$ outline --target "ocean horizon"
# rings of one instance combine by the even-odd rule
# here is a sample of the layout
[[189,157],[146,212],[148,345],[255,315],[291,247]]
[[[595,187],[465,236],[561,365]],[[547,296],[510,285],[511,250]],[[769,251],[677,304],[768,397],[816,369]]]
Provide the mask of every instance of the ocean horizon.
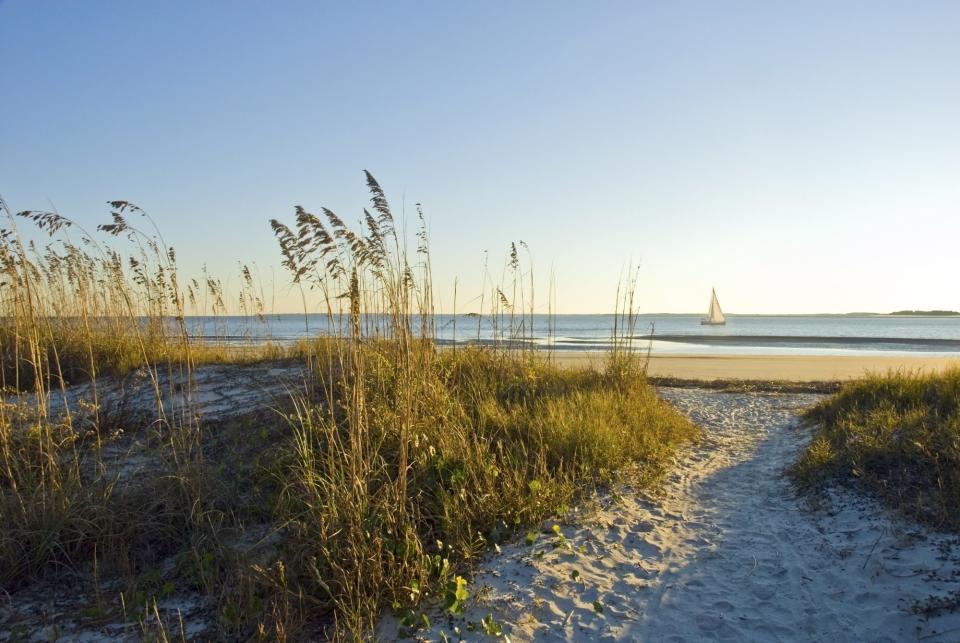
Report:
[[[960,316],[897,315],[862,313],[836,314],[727,314],[727,324],[720,326],[700,325],[700,314],[657,313],[637,315],[630,337],[634,349],[660,354],[697,355],[747,354],[752,355],[825,355],[912,354],[960,356]],[[492,316],[465,313],[456,315],[438,314],[431,317],[437,342],[442,345],[504,345],[527,346],[541,350],[602,352],[611,349],[615,314],[514,315],[512,322],[509,315]],[[269,341],[286,344],[313,337],[324,336],[345,328],[345,317],[331,320],[325,315],[286,313],[260,316],[188,316],[186,323],[190,335],[202,341],[233,343],[258,343]],[[363,323],[365,335],[376,336],[385,326],[383,316],[366,314]],[[414,331],[419,334],[424,317],[412,316]],[[621,324],[617,335],[624,336]]]

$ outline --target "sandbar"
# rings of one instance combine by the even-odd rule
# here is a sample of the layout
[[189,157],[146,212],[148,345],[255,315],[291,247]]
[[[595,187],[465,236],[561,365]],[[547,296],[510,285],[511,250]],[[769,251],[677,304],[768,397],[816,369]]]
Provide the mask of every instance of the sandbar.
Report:
[[[791,355],[654,355],[649,358],[648,374],[653,377],[660,377],[707,381],[721,379],[746,380],[778,380],[799,382],[848,380],[872,373],[882,374],[892,371],[921,372],[928,373],[939,372],[952,367],[960,367],[960,357],[898,355],[892,356],[867,355],[861,356]],[[563,366],[594,366],[603,364],[604,354],[584,351],[564,351],[554,353],[555,362]]]

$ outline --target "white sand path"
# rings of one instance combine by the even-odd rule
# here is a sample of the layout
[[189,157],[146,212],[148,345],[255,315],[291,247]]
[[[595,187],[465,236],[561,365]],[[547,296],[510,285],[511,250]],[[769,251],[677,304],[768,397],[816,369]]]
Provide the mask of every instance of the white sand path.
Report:
[[[466,640],[483,636],[471,623],[491,615],[512,640],[771,641],[960,641],[960,614],[950,612],[928,617],[913,614],[910,607],[919,601],[960,591],[960,544],[955,537],[934,533],[886,514],[876,503],[850,491],[832,490],[828,508],[810,511],[782,474],[809,439],[809,430],[798,427],[796,412],[817,399],[812,395],[720,393],[695,389],[663,389],[661,394],[704,428],[704,441],[685,452],[655,495],[624,493],[578,524],[562,526],[563,539],[544,529],[532,547],[522,543],[506,546],[483,565],[470,587],[473,596],[463,616],[435,614],[425,638],[438,640],[441,630],[455,640],[455,627]],[[396,637],[396,623],[386,618],[379,632],[384,639]]]

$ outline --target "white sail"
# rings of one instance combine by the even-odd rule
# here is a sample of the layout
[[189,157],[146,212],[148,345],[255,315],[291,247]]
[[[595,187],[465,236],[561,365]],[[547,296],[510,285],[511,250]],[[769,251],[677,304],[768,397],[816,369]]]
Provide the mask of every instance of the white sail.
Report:
[[701,324],[708,325],[721,325],[725,324],[725,317],[721,309],[715,290],[712,290],[711,298],[707,314],[707,316],[701,320]]

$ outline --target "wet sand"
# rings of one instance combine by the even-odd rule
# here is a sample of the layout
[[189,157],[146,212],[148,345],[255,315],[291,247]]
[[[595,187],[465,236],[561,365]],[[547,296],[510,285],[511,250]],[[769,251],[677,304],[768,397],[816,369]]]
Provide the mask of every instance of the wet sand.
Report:
[[[718,379],[808,381],[825,381],[844,380],[863,376],[868,373],[885,373],[892,370],[938,372],[950,367],[960,367],[960,357],[922,356],[818,356],[796,355],[652,355],[648,371],[651,376],[707,381]],[[555,360],[563,366],[588,366],[603,363],[603,354],[569,351],[555,353]]]

